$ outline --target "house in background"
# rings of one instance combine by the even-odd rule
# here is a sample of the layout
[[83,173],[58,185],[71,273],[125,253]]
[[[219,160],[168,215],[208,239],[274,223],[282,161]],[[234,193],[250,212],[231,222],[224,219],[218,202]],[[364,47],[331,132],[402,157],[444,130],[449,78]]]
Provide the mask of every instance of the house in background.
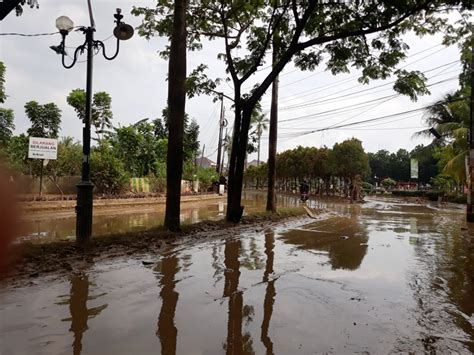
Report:
[[216,168],[216,163],[205,157],[201,157],[203,158],[196,158],[195,163],[196,161],[196,165],[202,168]]

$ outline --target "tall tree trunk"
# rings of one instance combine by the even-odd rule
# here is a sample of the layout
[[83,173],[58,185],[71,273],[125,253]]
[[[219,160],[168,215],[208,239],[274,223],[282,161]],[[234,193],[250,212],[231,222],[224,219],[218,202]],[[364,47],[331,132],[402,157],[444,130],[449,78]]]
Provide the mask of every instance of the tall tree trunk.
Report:
[[[277,76],[272,84],[272,91],[270,117],[269,138],[268,176],[267,199],[266,210],[275,213],[276,211],[276,194],[275,190],[276,172],[276,162],[277,142],[278,120],[278,93],[279,77]],[[278,37],[275,33],[273,40],[273,53],[272,57],[273,65],[278,61],[278,50],[277,45],[278,41]]]
[[187,37],[186,28],[186,14],[187,0],[175,0],[174,5],[174,15],[170,50],[169,65],[168,92],[169,122],[169,129],[167,159],[167,191],[166,202],[165,225],[171,231],[180,231],[180,209],[181,183],[183,167],[183,146],[184,124],[186,93],[185,85],[186,77],[186,41]]

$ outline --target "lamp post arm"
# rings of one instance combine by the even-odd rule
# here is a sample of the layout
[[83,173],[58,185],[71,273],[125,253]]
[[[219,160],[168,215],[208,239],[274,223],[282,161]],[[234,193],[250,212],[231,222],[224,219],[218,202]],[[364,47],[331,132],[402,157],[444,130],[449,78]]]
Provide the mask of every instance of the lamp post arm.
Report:
[[66,51],[65,50],[65,41],[64,38],[61,44],[62,48],[62,65],[67,69],[71,69],[76,63],[78,58],[78,54],[81,53],[81,54],[84,52],[86,44],[86,42],[82,45],[78,47],[75,49],[72,63],[69,65],[68,66],[65,62]]
[[105,51],[105,46],[103,42],[98,40],[93,42],[96,47],[100,47],[102,49],[102,53],[105,59],[110,60],[108,61],[115,59],[117,56],[119,52],[120,46],[120,41],[121,40],[117,39],[116,51],[114,55],[112,57],[108,57]]

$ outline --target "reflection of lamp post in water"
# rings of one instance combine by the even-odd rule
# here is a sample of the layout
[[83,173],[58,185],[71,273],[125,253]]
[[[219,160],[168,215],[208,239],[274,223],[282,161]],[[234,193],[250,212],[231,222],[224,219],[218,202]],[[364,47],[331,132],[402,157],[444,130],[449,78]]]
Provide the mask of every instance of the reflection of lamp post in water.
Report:
[[177,340],[177,328],[175,327],[174,320],[179,295],[175,288],[175,279],[176,273],[179,271],[178,258],[174,255],[163,258],[161,262],[161,273],[162,277],[160,281],[161,288],[160,295],[162,303],[158,321],[158,328],[156,333],[160,339],[161,347],[161,353],[164,354],[171,355],[176,354]]
[[99,315],[101,311],[107,308],[107,304],[89,309],[87,307],[87,301],[90,299],[89,294],[89,282],[87,276],[74,276],[71,280],[71,284],[69,306],[71,318],[65,319],[65,321],[71,321],[70,331],[74,332],[73,354],[77,355],[81,354],[82,348],[82,338],[84,333],[88,328],[88,319]]
[[59,46],[50,46],[53,50],[62,56],[62,64],[66,69],[70,69],[76,64],[79,54],[87,51],[86,101],[85,108],[83,134],[83,151],[81,181],[77,186],[77,202],[76,211],[77,215],[76,226],[76,237],[78,242],[86,242],[90,239],[92,232],[93,187],[94,186],[90,180],[90,154],[92,107],[92,75],[94,50],[101,51],[105,59],[112,60],[118,56],[120,40],[129,40],[133,35],[133,28],[129,25],[125,24],[121,21],[123,17],[119,8],[114,16],[116,25],[113,34],[117,38],[116,47],[116,51],[114,55],[110,57],[106,55],[104,42],[98,40],[94,40],[95,27],[90,0],[88,0],[89,12],[91,25],[88,27],[80,27],[79,29],[85,36],[85,42],[75,49],[72,63],[68,65],[65,63],[66,49],[65,43],[66,37],[74,27],[73,21],[66,16],[61,16],[57,18],[56,25],[62,37],[62,40]]
[[276,293],[275,286],[275,279],[270,280],[270,275],[274,272],[273,268],[274,260],[274,231],[268,231],[265,235],[265,254],[267,255],[267,259],[263,278],[263,282],[267,283],[264,302],[264,311],[262,323],[261,328],[261,340],[264,345],[266,349],[267,354],[273,354],[273,343],[270,338],[268,334],[271,317],[272,316]]

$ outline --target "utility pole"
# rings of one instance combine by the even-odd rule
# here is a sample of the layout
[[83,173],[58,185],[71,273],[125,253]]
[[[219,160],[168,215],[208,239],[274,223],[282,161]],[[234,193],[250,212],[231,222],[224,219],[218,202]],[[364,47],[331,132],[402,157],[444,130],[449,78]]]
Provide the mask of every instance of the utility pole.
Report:
[[471,62],[470,73],[471,87],[470,110],[469,137],[469,150],[468,163],[469,169],[468,184],[469,190],[467,194],[467,203],[466,218],[467,222],[474,222],[474,213],[473,209],[474,197],[474,135],[473,137],[474,129],[473,125],[474,123],[474,33],[471,38]]
[[220,95],[221,105],[221,109],[219,123],[219,137],[218,146],[217,159],[216,170],[219,175],[221,172],[221,160],[222,142],[223,136],[222,138],[223,133],[223,129],[225,125],[224,113],[223,96],[224,95]]
[[[277,76],[272,84],[272,90],[270,114],[269,141],[268,171],[267,201],[266,211],[276,213],[276,194],[275,190],[276,178],[276,162],[277,142],[278,120],[278,95],[279,77]],[[273,65],[278,61],[278,43],[279,41],[278,36],[275,32],[273,39],[273,52],[272,57]]]
[[203,144],[202,154],[201,156],[201,160],[199,166],[201,167],[203,166],[203,162],[205,149],[205,144]]
[[[221,175],[223,174],[225,159],[225,154],[227,150],[227,143],[223,143],[222,148],[223,149],[222,156],[222,161],[220,166],[220,170],[219,174]],[[226,127],[225,136],[226,137],[228,136],[228,132]]]

